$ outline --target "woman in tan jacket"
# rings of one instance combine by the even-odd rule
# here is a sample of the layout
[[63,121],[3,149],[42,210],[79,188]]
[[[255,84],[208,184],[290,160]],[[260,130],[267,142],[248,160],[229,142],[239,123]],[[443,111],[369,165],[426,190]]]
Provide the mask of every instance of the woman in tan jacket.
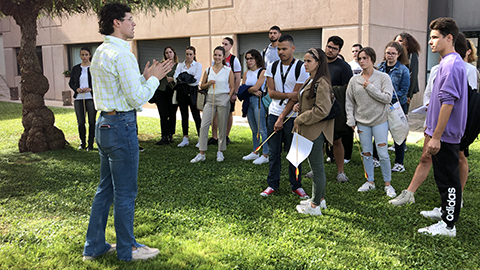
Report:
[[325,194],[326,179],[323,160],[323,146],[325,141],[333,143],[334,119],[322,121],[329,113],[332,106],[333,96],[330,75],[325,54],[322,49],[311,48],[306,53],[304,59],[305,70],[310,73],[310,77],[304,85],[299,93],[299,102],[294,107],[294,111],[298,111],[298,116],[295,120],[294,125],[296,131],[300,134],[313,142],[313,147],[308,159],[313,172],[312,194],[312,198],[301,202],[296,208],[298,212],[303,214],[322,215],[320,208],[326,209]]

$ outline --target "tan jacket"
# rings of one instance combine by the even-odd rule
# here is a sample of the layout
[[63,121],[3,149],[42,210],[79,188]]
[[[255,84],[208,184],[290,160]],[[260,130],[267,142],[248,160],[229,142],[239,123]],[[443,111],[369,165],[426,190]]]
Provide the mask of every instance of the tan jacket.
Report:
[[295,121],[295,123],[300,127],[298,133],[303,136],[312,141],[318,138],[323,131],[326,140],[331,144],[333,143],[334,123],[334,119],[320,122],[329,114],[332,104],[333,97],[332,92],[332,85],[323,77],[317,80],[318,85],[315,98],[309,99],[310,91],[310,86],[305,84],[309,84],[310,79],[305,83],[303,88],[305,90],[299,94],[299,103],[300,105],[299,114]]

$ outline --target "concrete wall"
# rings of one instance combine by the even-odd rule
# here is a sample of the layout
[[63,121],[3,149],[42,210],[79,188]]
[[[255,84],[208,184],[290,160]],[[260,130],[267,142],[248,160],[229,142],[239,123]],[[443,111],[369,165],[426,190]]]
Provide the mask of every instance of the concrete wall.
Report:
[[[283,30],[296,30],[322,28],[323,45],[330,35],[340,35],[345,41],[342,53],[348,62],[352,59],[349,47],[355,43],[371,46],[377,51],[378,58],[382,60],[384,45],[397,34],[403,31],[411,32],[423,46],[420,56],[420,86],[423,91],[425,59],[425,52],[428,6],[428,0],[396,0],[394,6],[390,1],[376,0],[309,0],[302,1],[282,0],[273,1],[240,0],[198,0],[189,10],[184,9],[173,12],[157,12],[154,16],[150,14],[133,14],[136,23],[135,38],[132,44],[132,51],[136,54],[136,40],[190,37],[191,44],[197,48],[197,59],[206,69],[212,61],[212,51],[215,46],[220,45],[223,37],[229,36],[236,40],[238,34],[265,32],[273,25],[277,25]],[[46,99],[61,99],[61,91],[69,88],[62,73],[68,66],[66,45],[96,42],[104,40],[98,32],[98,23],[95,15],[82,14],[65,18],[39,18],[37,45],[42,47],[45,74],[50,81],[50,89],[46,95]],[[20,30],[12,18],[7,17],[0,21],[0,31],[3,35],[7,83],[11,86],[18,86],[19,78],[16,73],[15,48],[20,47]],[[269,39],[265,34],[265,45]],[[232,51],[235,55],[237,46]]]

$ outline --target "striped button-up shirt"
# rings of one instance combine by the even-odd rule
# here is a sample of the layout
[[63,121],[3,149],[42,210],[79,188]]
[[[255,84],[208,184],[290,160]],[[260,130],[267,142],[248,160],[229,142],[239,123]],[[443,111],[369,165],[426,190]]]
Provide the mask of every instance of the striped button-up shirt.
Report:
[[147,81],[144,76],[140,74],[138,63],[134,55],[130,50],[130,46],[127,41],[111,36],[105,36],[104,41],[97,49],[93,57],[91,65],[91,72],[93,84],[95,108],[99,111],[129,111],[134,110],[141,111],[143,106],[153,95],[159,84],[159,80],[152,75]]

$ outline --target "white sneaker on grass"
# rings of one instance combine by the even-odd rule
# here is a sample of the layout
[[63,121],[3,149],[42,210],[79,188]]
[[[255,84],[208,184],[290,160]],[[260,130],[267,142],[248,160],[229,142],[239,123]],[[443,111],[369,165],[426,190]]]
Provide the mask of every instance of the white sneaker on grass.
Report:
[[414,194],[413,192],[407,190],[403,190],[402,193],[395,198],[389,201],[389,203],[396,206],[400,206],[411,203],[415,203]]
[[388,197],[389,196],[391,198],[397,197],[396,196],[396,192],[392,185],[388,185],[387,187],[386,185],[384,189]]
[[150,258],[152,258],[158,255],[159,254],[159,250],[155,248],[150,248],[146,246],[142,246],[144,247],[137,247],[137,249],[133,251],[132,252],[132,261],[141,260],[146,260]]
[[381,165],[379,160],[375,158],[373,158],[373,164],[375,168],[381,167],[379,166]]
[[375,184],[373,182],[371,183],[367,181],[367,182],[364,183],[358,190],[359,192],[363,192],[368,191],[375,189]]
[[[96,257],[90,256],[83,256],[83,261],[92,261],[98,258],[100,256],[94,256]],[[115,250],[116,252],[116,244],[111,244],[111,245],[110,249],[104,254],[110,254],[114,252]],[[104,255],[103,253],[102,255]]]
[[[306,199],[308,200],[304,200],[300,201],[300,205],[307,205],[311,203],[312,201],[312,199]],[[327,209],[326,202],[326,200],[325,199],[321,201],[319,207],[322,209]]]
[[318,206],[314,208],[310,205],[312,204],[303,205],[299,204],[301,205],[297,205],[296,208],[297,212],[303,214],[318,215],[322,215],[322,213],[320,207],[321,206]]
[[258,158],[259,158],[259,154],[257,153],[252,152],[248,155],[242,157],[244,158],[241,159],[246,160],[254,160]]
[[199,154],[201,153],[197,154],[195,158],[190,161],[192,163],[197,163],[203,161],[207,160],[206,159],[206,158],[205,154]]
[[395,164],[391,170],[393,172],[404,172],[405,170],[405,169],[404,165],[397,163],[395,163]]
[[306,173],[305,177],[308,178],[313,178],[314,173],[312,172],[314,171],[309,171],[311,172]]
[[389,149],[387,150],[391,151],[395,151],[395,146],[393,145],[387,148]]
[[442,220],[442,215],[441,208],[437,208],[437,207],[430,211],[421,211],[420,214],[425,217],[428,218],[435,220],[439,220],[438,221]]
[[344,159],[344,164],[348,164],[350,161],[350,159]]
[[220,151],[218,151],[217,154],[217,162],[221,162],[224,161],[225,158],[224,157],[222,152]]
[[189,145],[189,142],[188,137],[183,137],[182,142],[177,145],[179,147],[184,147]]
[[456,237],[456,230],[455,225],[453,228],[449,229],[447,228],[447,224],[442,220],[437,223],[418,230],[419,233],[422,233],[432,235],[430,236],[441,235],[451,237]]
[[338,172],[337,176],[336,177],[337,182],[340,183],[344,183],[348,181],[349,180],[345,173],[343,172]]
[[261,156],[253,161],[253,164],[258,165],[264,164],[265,163],[269,163],[269,158],[268,156],[266,157],[262,155]]

